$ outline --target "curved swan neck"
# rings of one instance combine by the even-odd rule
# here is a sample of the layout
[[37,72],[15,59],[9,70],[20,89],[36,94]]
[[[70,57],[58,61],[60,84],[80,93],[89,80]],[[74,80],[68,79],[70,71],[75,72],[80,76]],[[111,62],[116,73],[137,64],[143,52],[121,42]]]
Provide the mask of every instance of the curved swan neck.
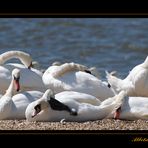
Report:
[[62,65],[61,65],[59,69],[60,70],[58,70],[54,73],[53,74],[53,75],[55,78],[60,76],[66,73],[66,72],[75,71],[73,70],[80,71],[84,71],[88,69],[87,67],[79,64],[73,63],[66,63]]
[[101,108],[106,109],[104,110],[111,108],[109,109],[113,112],[114,111],[122,105],[126,96],[127,96],[127,92],[123,91],[122,90],[119,94],[111,98],[109,98],[102,102],[100,106]]
[[[0,65],[4,64],[5,62],[13,58],[18,58],[27,68],[31,65],[30,61],[32,61],[31,56],[28,54],[24,52],[20,51],[10,51],[6,52],[0,55]],[[30,63],[30,65],[27,64]]]

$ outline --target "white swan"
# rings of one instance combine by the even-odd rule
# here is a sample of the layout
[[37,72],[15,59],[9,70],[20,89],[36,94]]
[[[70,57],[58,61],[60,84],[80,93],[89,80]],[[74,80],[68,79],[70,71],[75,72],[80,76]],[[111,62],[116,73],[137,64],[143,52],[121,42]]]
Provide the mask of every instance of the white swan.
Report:
[[22,65],[18,64],[21,66],[22,66],[23,69],[25,65],[26,68],[30,68],[32,64],[32,60],[31,56],[27,53],[21,51],[17,51],[13,50],[15,51],[8,51],[0,55],[0,65],[3,65],[4,63],[12,58],[18,58],[23,64],[24,65],[20,64]]
[[46,87],[53,90],[56,94],[57,93],[67,90],[65,91],[75,91],[89,94],[94,96],[100,99],[101,101],[107,98],[111,97],[115,95],[113,89],[108,87],[107,85],[100,80],[94,76],[90,74],[92,72],[88,71],[87,67],[84,66],[79,64],[71,63],[66,63],[59,66],[56,65],[54,66],[49,67],[44,73],[42,79]]
[[108,115],[107,118],[111,118],[115,117],[115,114],[117,109],[118,109],[117,118],[117,119],[128,120],[137,120],[139,119],[148,120],[148,97],[131,97],[127,96],[127,91],[125,94],[125,91],[122,91],[124,95],[123,96],[122,95],[123,99],[119,98],[122,100],[122,104],[119,108],[118,107],[115,111],[115,112],[110,112],[112,113]]
[[109,114],[121,105],[123,97],[122,98],[123,93],[122,92],[117,96],[115,96],[111,98],[109,98],[102,102],[100,101],[95,97],[90,95],[77,92],[70,91],[66,91],[59,93],[54,96],[52,91],[48,89],[44,94],[43,97],[29,104],[26,110],[25,114],[28,121],[62,121],[60,120],[64,119],[67,121],[75,121],[80,122],[85,121],[102,119],[109,115]]
[[112,74],[107,73],[107,79],[112,88],[117,92],[115,93],[121,92],[119,91],[124,90],[128,92],[128,95],[133,96],[139,96],[148,97],[148,55],[147,57],[143,63],[136,66],[131,70],[129,74],[126,78],[122,80],[116,77],[111,75]]
[[12,79],[8,89],[7,89],[5,94],[1,97],[0,102],[0,119],[3,119],[7,118],[8,115],[11,114],[11,110],[13,102],[12,101],[13,92],[16,90],[19,91],[20,85],[19,87],[19,83],[20,71],[18,69],[14,69],[12,72]]
[[37,91],[26,91],[15,95],[12,97],[13,105],[11,113],[7,119],[25,119],[25,112],[28,105],[32,102],[36,100],[42,96],[43,94],[43,92]]
[[[96,67],[89,67],[91,68],[87,68],[87,72],[90,73],[99,79],[100,77],[100,73],[98,72]],[[56,61],[52,63],[52,66],[61,66],[63,64],[61,62],[57,61]],[[86,67],[84,65],[80,64],[79,65]]]
[[19,82],[20,74],[20,70],[16,69],[15,68],[12,72],[12,79],[8,89],[7,89],[6,93],[2,97],[0,100],[0,120],[11,119],[25,119],[25,111],[28,105],[29,104],[34,101],[38,98],[42,96],[43,94],[42,92],[36,91],[29,91],[15,95],[13,96],[15,90],[19,91],[20,87]]
[[[22,76],[20,80],[21,86],[21,90],[38,90],[45,91],[45,87],[42,81],[42,75],[44,75],[40,71],[33,68],[31,68],[32,62],[32,60],[29,54],[26,53],[21,51],[9,51],[0,55],[0,93],[3,94],[5,93],[5,91],[8,87],[11,81],[11,73],[14,68],[19,68],[21,70],[21,74]],[[3,64],[8,60],[13,58],[17,58],[25,65],[14,63]]]

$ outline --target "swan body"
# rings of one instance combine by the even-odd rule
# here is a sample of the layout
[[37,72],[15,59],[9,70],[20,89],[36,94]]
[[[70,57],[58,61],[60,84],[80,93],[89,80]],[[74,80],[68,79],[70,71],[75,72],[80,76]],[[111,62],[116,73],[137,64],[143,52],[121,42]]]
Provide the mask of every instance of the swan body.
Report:
[[[124,96],[123,102],[121,106],[120,114],[118,119],[125,120],[137,120],[139,119],[148,120],[148,98],[146,97],[132,97]],[[112,112],[108,117],[108,118],[112,118],[114,117],[114,113]]]
[[108,87],[107,85],[97,78],[89,73],[85,72],[87,69],[87,67],[78,64],[72,63],[65,63],[65,64],[58,66],[57,65],[49,67],[44,73],[42,79],[44,84],[47,88],[51,89],[56,93],[58,93],[64,91],[75,91],[89,94],[96,97],[101,100],[101,101],[106,99],[107,98],[112,97],[115,95],[113,89]]
[[19,83],[20,71],[18,69],[14,69],[12,72],[12,75],[11,82],[7,90],[6,89],[6,93],[1,97],[0,102],[0,119],[6,119],[9,115],[10,113],[11,115],[11,108],[13,103],[12,100],[13,92],[16,91],[14,90],[19,91]]
[[11,114],[8,115],[10,116],[7,116],[7,119],[25,119],[25,112],[28,105],[32,102],[36,100],[42,96],[43,94],[42,92],[38,91],[28,91],[24,92],[17,94],[12,97],[13,105],[11,109]]
[[[135,120],[139,119],[148,120],[148,98],[146,97],[129,97],[127,96],[127,92],[123,91],[111,98],[109,98],[102,102],[93,96],[86,94],[71,91],[66,91],[59,93],[55,95],[55,99],[59,101],[63,104],[68,106],[70,109],[70,111],[68,111],[60,109],[60,104],[59,106],[58,104],[56,108],[56,102],[52,101],[55,103],[54,105],[50,102],[49,101],[51,97],[48,94],[49,89],[44,93],[43,97],[29,104],[26,110],[25,114],[28,121],[60,121],[64,119],[67,121],[73,121],[80,122],[94,120],[98,120],[106,118],[114,118],[115,112],[117,108],[121,107],[121,109],[119,119],[124,120]],[[37,113],[36,112],[34,117],[34,114],[35,110],[38,105],[39,108],[37,109],[39,109]]]
[[112,74],[107,73],[107,79],[109,83],[115,91],[117,93],[118,93],[122,90],[127,91],[129,96],[139,96],[148,97],[148,90],[147,92],[148,88],[148,56],[143,63],[136,66],[131,70],[128,76],[124,79],[123,80],[111,75]]
[[[21,89],[22,91],[29,90],[36,90],[45,91],[45,87],[42,81],[42,77],[43,73],[38,70],[33,68],[30,68],[31,62],[32,60],[29,54],[26,53],[21,51],[9,51],[2,54],[0,56],[0,89],[0,93],[3,94],[5,93],[5,91],[8,87],[11,81],[11,73],[14,68],[19,68],[21,72],[22,77],[21,77],[20,81],[21,85]],[[3,64],[8,60],[12,58],[16,58],[20,59],[20,61],[25,65],[14,63]],[[31,69],[28,69],[29,68]]]
[[[36,100],[43,95],[43,93],[39,91],[25,91],[27,92],[20,93],[15,95],[6,102],[7,101],[3,99],[7,99],[5,98],[1,98],[0,101],[0,120],[10,120],[21,119],[25,119],[25,111],[28,105],[32,102]],[[4,115],[2,117],[1,111],[3,110]],[[5,107],[4,105],[3,101],[4,103],[5,102]],[[6,104],[7,102],[7,106]]]
[[[98,78],[100,78],[100,73],[98,72],[96,67],[91,67],[86,69],[93,75]],[[63,64],[61,62],[57,61],[56,61],[52,63],[52,66],[61,66]],[[85,67],[84,65],[80,64],[78,65]]]
[[43,95],[43,93],[38,91],[29,91],[25,92],[15,95],[14,96],[14,92],[15,90],[19,91],[20,87],[19,82],[20,74],[20,70],[15,68],[12,72],[12,79],[10,84],[5,94],[1,97],[0,102],[0,118],[1,120],[10,119],[25,119],[25,112],[26,108],[31,102],[35,101],[35,100]]
[[50,89],[49,91],[49,89],[44,93],[43,97],[29,104],[26,110],[25,114],[28,121],[52,121],[50,122],[58,121],[62,121],[60,120],[64,119],[67,121],[72,121],[81,122],[85,121],[96,120],[105,118],[109,114],[116,108],[121,105],[122,101],[120,98],[123,98],[121,92],[118,96],[115,96],[111,98],[109,98],[102,102],[100,100],[93,96],[87,94],[76,92],[70,91],[66,91],[59,93],[55,95],[55,99]]

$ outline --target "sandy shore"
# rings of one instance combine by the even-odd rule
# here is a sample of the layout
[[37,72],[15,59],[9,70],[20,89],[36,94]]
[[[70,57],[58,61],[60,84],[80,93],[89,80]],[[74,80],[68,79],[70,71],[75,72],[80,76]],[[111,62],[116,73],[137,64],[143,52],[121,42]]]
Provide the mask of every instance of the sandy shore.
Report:
[[109,119],[102,119],[104,120],[92,121],[79,123],[77,122],[39,122],[28,122],[24,120],[1,120],[0,123],[0,130],[148,130],[148,121],[144,120],[128,121],[119,120]]

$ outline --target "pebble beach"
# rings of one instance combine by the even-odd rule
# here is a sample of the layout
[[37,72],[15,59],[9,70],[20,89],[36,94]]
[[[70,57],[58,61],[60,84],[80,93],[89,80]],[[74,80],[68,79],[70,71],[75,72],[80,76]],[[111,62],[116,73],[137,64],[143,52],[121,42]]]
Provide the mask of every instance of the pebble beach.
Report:
[[92,121],[77,123],[79,122],[64,122],[66,121],[60,122],[29,122],[25,120],[1,120],[0,123],[0,130],[148,130],[148,121],[144,120],[127,121],[123,120],[105,119],[102,120]]
[[[1,26],[0,37],[1,44],[0,45],[0,54],[9,50],[19,49],[30,54],[34,60],[40,63],[42,69],[46,69],[55,61],[59,61],[63,63],[68,62],[74,62],[83,64],[89,67],[95,66],[100,73],[102,80],[106,80],[105,70],[112,71],[117,71],[122,79],[126,77],[129,71],[136,65],[142,62],[148,54],[148,46],[147,42],[148,36],[147,29],[148,31],[148,19],[146,18],[141,19],[137,18],[128,18],[124,19],[120,18],[93,18],[76,19],[68,18],[59,18],[55,19],[49,18],[16,18],[12,19],[6,18],[1,18],[0,22]],[[125,120],[103,119],[104,120],[91,121],[79,123],[77,122],[29,122],[25,120],[0,120],[0,130],[47,130],[59,130],[93,130],[97,131],[104,130],[148,130],[148,121],[144,120],[140,120],[130,121]],[[14,58],[11,62],[16,62]]]

